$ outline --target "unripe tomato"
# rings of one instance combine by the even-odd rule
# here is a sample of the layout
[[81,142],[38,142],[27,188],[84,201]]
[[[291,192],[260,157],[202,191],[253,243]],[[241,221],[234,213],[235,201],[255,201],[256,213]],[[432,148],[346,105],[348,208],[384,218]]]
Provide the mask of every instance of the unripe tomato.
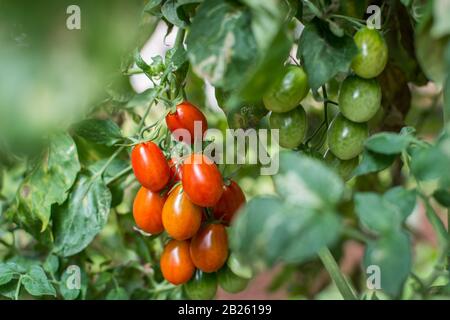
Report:
[[282,113],[278,113],[272,112],[269,117],[269,124],[271,129],[279,129],[279,145],[285,148],[294,148],[301,144],[305,138],[307,130],[307,124],[306,113],[301,105],[296,108],[288,112]]
[[354,170],[358,165],[359,164],[359,160],[358,156],[348,160],[342,160],[336,157],[333,153],[328,150],[325,154],[324,158],[326,162],[327,163],[336,170],[339,175],[346,181],[350,179]]
[[[186,101],[176,106],[176,111],[173,113],[169,113],[166,117],[166,123],[169,129],[172,133],[178,129],[185,129],[189,132],[190,136],[190,141],[184,141],[191,144],[198,140],[202,140],[205,132],[208,128],[206,117],[203,114],[198,108],[189,102]],[[198,132],[194,130],[196,121],[198,126],[200,126]],[[196,132],[197,136],[194,136]],[[177,139],[179,138],[175,137]]]
[[192,202],[203,207],[212,207],[218,202],[223,192],[223,182],[221,174],[215,163],[206,156],[199,154],[191,154],[185,161],[182,166],[182,182],[184,190]]
[[207,300],[212,299],[215,297],[217,290],[217,277],[215,273],[205,273],[200,270],[197,270],[193,278],[188,282],[184,286],[184,290],[186,294],[190,299],[195,300]]
[[224,226],[220,224],[210,224],[201,228],[196,235],[192,238],[190,246],[190,252],[193,263],[199,269],[205,272],[214,272],[220,269],[226,261],[228,256],[228,237]]
[[227,226],[231,222],[236,212],[245,204],[246,200],[245,196],[242,190],[239,186],[235,181],[231,180],[229,185],[224,185],[223,189],[224,189],[223,193],[220,199],[217,204],[213,208],[213,214],[216,219],[221,219]]
[[165,229],[172,238],[179,240],[185,240],[193,237],[200,227],[202,219],[203,212],[202,208],[192,203],[186,196],[185,192],[183,192],[182,186],[178,185],[170,192],[164,205],[162,212],[162,222]]
[[380,108],[382,95],[381,92],[381,87],[376,79],[364,79],[357,76],[348,76],[342,83],[339,94],[339,107],[342,114],[348,119],[355,122],[366,122],[372,118]]
[[223,267],[218,273],[218,278],[220,287],[227,292],[232,293],[237,293],[243,291],[247,286],[249,282],[249,279],[244,278],[240,277],[232,272],[228,267]]
[[338,114],[332,122],[328,131],[328,146],[335,156],[342,160],[348,160],[353,158],[360,154],[364,147],[364,143],[368,135],[367,123],[359,123],[353,122],[345,118],[342,114]]
[[170,171],[169,166],[162,152],[156,144],[152,142],[147,142],[136,145],[132,151],[131,156],[132,167],[135,175],[140,184],[146,188],[154,192],[160,191],[162,189],[167,185],[170,177]]
[[161,256],[160,263],[161,272],[166,280],[175,285],[179,285],[188,282],[192,277],[195,271],[195,267],[191,259],[189,251],[189,241],[170,240],[164,248]]
[[263,95],[263,103],[267,109],[276,112],[287,112],[297,107],[301,101],[305,98],[308,93],[309,89],[307,76],[302,67],[291,65],[284,67],[283,72],[275,81],[268,91]]
[[135,198],[133,206],[133,215],[136,225],[142,230],[148,233],[152,234],[156,234],[161,233],[164,229],[162,222],[162,212],[165,201],[165,197],[156,192],[153,192],[141,186]]
[[368,79],[378,76],[385,68],[388,58],[388,48],[382,35],[377,30],[364,27],[359,30],[354,36],[354,40],[359,52],[353,59],[351,67],[358,76]]

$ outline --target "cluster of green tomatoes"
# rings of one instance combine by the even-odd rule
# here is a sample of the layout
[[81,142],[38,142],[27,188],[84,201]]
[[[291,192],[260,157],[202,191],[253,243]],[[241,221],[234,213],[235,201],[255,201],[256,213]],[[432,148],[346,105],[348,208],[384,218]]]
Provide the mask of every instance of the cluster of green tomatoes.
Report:
[[[341,162],[358,163],[358,155],[362,152],[365,140],[368,136],[368,127],[367,122],[380,110],[382,94],[380,84],[376,78],[385,68],[388,57],[388,50],[384,38],[377,30],[364,27],[355,34],[354,40],[359,52],[353,59],[351,66],[352,71],[341,84],[338,98],[339,112],[329,125],[327,133],[327,138],[329,151],[325,155],[326,159],[332,161],[337,158]],[[270,111],[269,118],[270,129],[279,129],[279,145],[285,148],[294,149],[300,146],[305,141],[308,128],[307,114],[300,103],[309,93],[308,77],[301,66],[293,65],[284,66],[283,74],[275,81],[270,89],[263,97],[263,103],[266,109]]]

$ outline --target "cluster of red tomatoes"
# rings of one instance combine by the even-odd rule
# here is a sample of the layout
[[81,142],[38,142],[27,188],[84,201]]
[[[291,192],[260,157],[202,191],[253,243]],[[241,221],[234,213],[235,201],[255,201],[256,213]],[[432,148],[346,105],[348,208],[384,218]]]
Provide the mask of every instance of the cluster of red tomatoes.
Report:
[[[216,164],[203,154],[193,153],[183,159],[178,163],[167,159],[160,148],[154,142],[148,141],[136,145],[131,154],[131,161],[135,176],[142,186],[135,197],[133,208],[133,214],[136,224],[141,230],[154,235],[165,231],[171,239],[166,243],[160,259],[160,267],[164,278],[172,284],[179,285],[190,281],[197,268],[205,273],[214,273],[223,267],[228,257],[228,241],[226,228],[239,208],[245,203],[245,196],[238,184],[232,180],[224,181]],[[206,119],[200,110],[188,102],[183,102],[177,106],[175,112],[167,115],[166,122],[171,132],[181,128],[188,130],[192,137],[191,144],[197,138],[204,138],[194,136],[194,121],[202,121],[202,135],[207,127]]]

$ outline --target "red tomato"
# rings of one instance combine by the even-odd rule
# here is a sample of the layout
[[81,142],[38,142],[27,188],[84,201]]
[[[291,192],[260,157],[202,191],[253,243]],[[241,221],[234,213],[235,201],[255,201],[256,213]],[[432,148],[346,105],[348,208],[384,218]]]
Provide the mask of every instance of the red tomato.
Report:
[[185,283],[191,279],[195,271],[195,267],[190,257],[189,246],[189,241],[170,240],[165,247],[161,256],[160,263],[160,267],[163,275],[166,280],[175,285],[179,285]]
[[151,191],[143,187],[141,187],[136,196],[134,201],[133,208],[133,216],[136,224],[139,228],[148,233],[155,234],[161,233],[164,229],[162,222],[162,212],[165,201],[165,197],[161,196],[159,193]]
[[239,186],[235,181],[231,180],[229,186],[226,185],[223,187],[224,191],[220,199],[213,209],[213,213],[216,219],[222,219],[226,225],[229,225],[235,213],[245,204],[246,200],[245,196],[242,190]]
[[[176,111],[173,113],[169,113],[166,117],[166,123],[169,129],[172,133],[178,129],[185,129],[189,132],[190,136],[190,141],[185,141],[191,144],[196,140],[202,140],[204,136],[205,132],[208,128],[207,121],[205,117],[201,111],[195,106],[190,103],[185,101],[180,104],[176,106]],[[202,131],[194,132],[195,125],[195,122],[197,122],[200,130]],[[181,137],[177,138],[177,139],[181,140]]]
[[170,171],[169,166],[162,152],[156,144],[152,142],[145,142],[135,146],[131,154],[131,160],[134,173],[141,185],[154,192],[160,191],[162,189],[167,185],[170,177]]
[[193,237],[200,227],[203,213],[203,209],[200,207],[192,203],[186,196],[185,192],[183,192],[182,186],[178,184],[170,193],[164,205],[162,213],[162,223],[168,234],[173,238],[179,240],[185,240]]
[[207,157],[201,154],[191,154],[185,161],[182,166],[182,181],[183,187],[189,198],[194,203],[203,207],[212,207],[218,202],[223,192],[223,182],[221,174],[214,162]]
[[198,233],[191,239],[190,250],[191,259],[197,268],[205,272],[214,272],[220,269],[226,261],[228,256],[228,240],[225,228],[222,224],[209,224],[200,229]]

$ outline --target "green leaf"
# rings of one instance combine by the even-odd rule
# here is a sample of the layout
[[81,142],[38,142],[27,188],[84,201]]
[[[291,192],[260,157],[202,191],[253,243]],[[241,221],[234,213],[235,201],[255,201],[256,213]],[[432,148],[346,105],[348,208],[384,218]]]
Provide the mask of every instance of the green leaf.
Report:
[[374,135],[368,138],[365,143],[366,148],[371,151],[381,154],[389,155],[398,154],[406,150],[406,149],[414,139],[411,135],[407,134],[398,134],[386,132],[382,132]]
[[245,74],[255,57],[256,46],[256,42],[251,29],[251,15],[249,10],[230,1],[212,0],[202,2],[199,7],[196,15],[193,21],[186,39],[187,52],[194,71],[200,76],[208,81],[215,86],[223,87],[225,89],[236,88],[243,74]]
[[54,218],[54,225],[55,245],[54,250],[57,254],[65,257],[73,255],[79,252],[85,248],[103,228],[107,221],[110,209],[111,201],[111,194],[104,181],[99,175],[91,175],[87,173],[82,173],[78,178],[75,184],[68,200],[61,206],[57,208]]
[[277,226],[274,217],[270,222],[275,224],[270,243],[268,245],[268,254],[270,261],[276,261],[279,259],[284,262],[291,263],[301,263],[314,257],[321,248],[333,244],[338,238],[341,228],[341,222],[336,212],[320,212],[293,206],[289,208],[283,217],[279,217],[283,221],[277,221],[281,224]]
[[279,195],[289,202],[300,206],[318,209],[323,208],[333,208],[341,199],[344,189],[344,185],[341,178],[331,169],[318,160],[292,152],[282,152],[279,157],[280,165],[279,173],[273,177],[275,184],[275,188]]
[[287,206],[277,198],[253,198],[246,206],[236,220],[231,231],[230,239],[233,252],[237,254],[240,260],[254,267],[269,266],[281,261],[287,263],[301,263],[311,258],[324,246],[331,245],[337,240],[340,230],[341,222],[337,214],[331,211],[322,212],[297,206]]
[[[251,25],[252,32],[253,32],[258,50],[254,53],[253,63],[247,74],[243,76],[242,83],[238,87],[238,95],[241,100],[248,102],[258,102],[264,93],[271,85],[273,81],[282,71],[281,67],[287,58],[292,47],[293,41],[291,34],[287,29],[286,24],[295,13],[297,4],[292,1],[286,1],[268,0],[264,1],[252,0],[242,0],[250,9],[252,18]],[[270,77],[266,76],[270,73]]]
[[81,292],[81,288],[77,288],[72,281],[72,277],[76,276],[71,270],[69,265],[68,269],[67,267],[62,274],[60,279],[59,290],[61,294],[65,300],[73,300],[77,298],[80,294]]
[[377,266],[380,268],[381,284],[381,289],[389,295],[395,298],[399,297],[405,281],[410,273],[412,256],[411,258],[410,238],[403,232],[397,231],[385,235],[381,238],[375,241],[369,242],[366,249],[364,257],[364,265],[366,269],[370,266]]
[[356,193],[355,198],[355,209],[361,223],[365,228],[376,233],[384,233],[393,230],[398,230],[401,225],[402,219],[401,213],[398,210],[392,203],[376,193],[367,192],[363,193]]
[[431,35],[435,38],[439,38],[450,34],[450,21],[448,18],[448,13],[450,10],[450,2],[447,0],[433,0],[433,12],[434,22],[431,31]]
[[414,209],[416,205],[416,199],[417,195],[415,190],[408,190],[400,186],[389,189],[383,196],[383,199],[389,202],[392,206],[396,207],[397,211],[398,211],[403,222],[404,222]]
[[310,87],[314,90],[316,90],[340,72],[348,72],[352,59],[358,52],[357,48],[352,38],[346,35],[339,37],[333,34],[329,29],[329,25],[316,17],[312,22],[305,27],[300,37],[297,55],[303,62],[307,74]]
[[171,23],[176,26],[180,28],[185,28],[189,22],[188,17],[184,11],[183,6],[191,4],[201,3],[204,0],[168,0],[163,4],[161,8],[161,12],[166,19]]
[[43,269],[39,265],[35,265],[23,276],[22,283],[24,287],[28,293],[34,296],[51,295],[56,296],[56,292],[54,288],[47,277]]
[[[262,51],[258,62],[247,74],[238,90],[238,94],[241,99],[245,101],[257,101],[261,99],[264,93],[271,85],[273,81],[280,73],[282,69],[281,67],[292,46],[292,40],[287,33],[285,29],[280,29],[279,33],[272,39],[268,40],[270,49]],[[272,76],[267,77],[267,73]]]
[[43,267],[45,271],[51,274],[56,274],[59,268],[59,260],[57,256],[52,254],[50,254],[45,261]]
[[[417,58],[424,72],[429,79],[441,84],[445,81],[447,73],[446,63],[444,58],[446,49],[448,44],[448,36],[444,37],[437,37],[433,36],[432,31],[436,32],[437,31],[432,29],[434,25],[432,8],[433,4],[433,1],[428,1],[424,12],[416,29],[415,47],[416,49]],[[443,11],[442,14],[446,14]]]
[[372,152],[366,149],[363,153],[361,162],[359,164],[355,169],[352,176],[359,176],[367,174],[381,171],[391,166],[395,159],[395,155],[388,155],[376,153]]
[[0,285],[0,295],[1,295],[10,299],[14,299],[17,287],[17,280],[13,281],[11,281],[3,285]]
[[433,146],[428,148],[422,148],[414,152],[411,156],[411,171],[415,178],[419,180],[424,181],[436,179],[440,179],[444,181],[450,181],[450,172],[448,169],[448,165],[450,162],[450,157],[445,154],[442,149],[437,146]]
[[146,90],[133,96],[133,98],[128,101],[126,105],[126,108],[136,108],[140,107],[147,106],[156,94],[158,92],[154,88],[150,88]]
[[64,202],[67,197],[67,193],[74,182],[77,174],[80,169],[80,164],[78,158],[76,145],[70,136],[65,133],[60,133],[52,136],[49,141],[49,144],[40,160],[36,164],[32,171],[27,175],[18,190],[15,203],[8,213],[11,216],[26,230],[37,237],[46,229],[50,220],[51,208],[53,204],[60,204]]
[[161,11],[160,13],[161,8],[161,4],[163,0],[149,0],[147,4],[146,4],[144,8],[144,12],[160,17],[161,15]]
[[118,288],[115,288],[108,293],[106,297],[106,300],[129,300],[129,296],[127,292],[124,288],[120,287],[116,287]]
[[433,193],[433,197],[443,206],[448,208],[449,206],[450,208],[450,190],[442,189],[438,189]]
[[6,262],[8,263],[0,263],[0,286],[8,283],[23,272],[25,272],[25,270],[21,267],[15,263],[11,262]]
[[123,139],[121,132],[121,130],[116,123],[109,119],[105,120],[95,119],[89,119],[81,122],[76,125],[74,129],[76,134],[86,139],[96,143],[111,146]]

